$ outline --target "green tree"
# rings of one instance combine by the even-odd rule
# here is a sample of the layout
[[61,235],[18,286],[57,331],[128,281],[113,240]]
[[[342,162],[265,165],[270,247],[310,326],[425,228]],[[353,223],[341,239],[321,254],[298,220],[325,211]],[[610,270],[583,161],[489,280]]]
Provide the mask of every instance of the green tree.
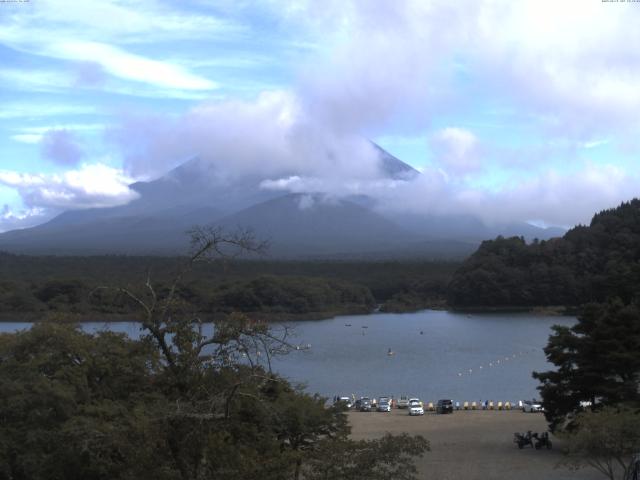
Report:
[[631,410],[607,407],[600,411],[580,413],[575,420],[575,430],[570,433],[563,435],[565,441],[567,458],[566,463],[573,468],[579,468],[589,466],[597,470],[610,480],[632,480],[640,474],[640,412]]
[[571,327],[555,326],[545,350],[548,360],[558,369],[544,372],[534,372],[533,377],[541,381],[539,389],[544,400],[546,417],[552,429],[562,429],[580,409],[580,402],[588,401],[595,409],[599,405],[640,404],[640,308],[637,304],[625,305],[619,300],[612,300],[606,304],[592,304],[585,306],[575,325]]
[[412,459],[421,456],[430,449],[429,442],[420,436],[410,436],[406,434],[395,436],[387,434],[380,439],[368,441],[351,441],[344,439],[322,442],[305,471],[305,478],[309,480],[385,480],[389,479],[406,480],[413,480],[418,472]]

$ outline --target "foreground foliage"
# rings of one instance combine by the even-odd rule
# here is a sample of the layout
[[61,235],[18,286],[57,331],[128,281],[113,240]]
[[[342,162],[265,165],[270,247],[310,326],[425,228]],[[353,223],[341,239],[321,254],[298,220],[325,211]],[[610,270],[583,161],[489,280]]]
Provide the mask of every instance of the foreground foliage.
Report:
[[610,480],[631,480],[640,474],[640,411],[607,407],[600,411],[580,413],[575,420],[575,431],[564,435],[568,456],[566,463],[576,469],[585,466],[589,466],[597,470]]
[[142,327],[140,340],[108,332],[89,334],[74,326],[43,322],[26,331],[0,336],[0,479],[12,480],[103,479],[254,479],[319,478],[378,479],[391,474],[399,480],[415,479],[413,459],[428,450],[428,442],[421,437],[387,436],[380,440],[355,442],[348,439],[349,429],[342,407],[326,408],[323,398],[305,393],[270,371],[271,357],[291,352],[288,329],[276,330],[236,313],[213,325],[205,325],[198,316],[198,309],[179,294],[181,281],[192,266],[212,253],[258,248],[248,236],[226,236],[217,231],[199,231],[194,233],[193,254],[168,288],[158,291],[150,277],[142,288],[119,287],[118,294],[139,307]]

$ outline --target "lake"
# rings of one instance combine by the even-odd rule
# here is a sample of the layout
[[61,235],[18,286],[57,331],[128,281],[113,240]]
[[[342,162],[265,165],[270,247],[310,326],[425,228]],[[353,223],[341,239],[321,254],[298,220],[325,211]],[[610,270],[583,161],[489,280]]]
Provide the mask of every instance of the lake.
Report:
[[[336,395],[377,396],[409,394],[430,401],[449,397],[460,402],[478,400],[512,401],[536,397],[538,382],[531,377],[531,371],[550,369],[542,350],[546,344],[552,324],[571,325],[577,321],[572,317],[553,317],[524,313],[474,314],[470,315],[443,311],[426,310],[414,313],[343,316],[320,321],[290,322],[282,324],[294,328],[296,344],[312,346],[307,350],[295,351],[274,361],[274,369],[294,382],[304,382],[311,393],[317,392],[330,398]],[[126,333],[133,337],[139,335],[139,324],[134,322],[102,323],[83,323],[84,330],[95,331],[106,328]],[[26,323],[0,323],[0,331],[13,331],[31,326]]]

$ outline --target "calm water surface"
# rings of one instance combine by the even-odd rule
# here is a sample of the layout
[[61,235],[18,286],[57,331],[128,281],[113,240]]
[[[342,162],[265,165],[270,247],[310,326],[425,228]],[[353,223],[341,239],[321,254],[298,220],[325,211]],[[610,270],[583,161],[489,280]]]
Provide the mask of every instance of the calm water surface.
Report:
[[[546,344],[552,324],[572,325],[576,319],[571,317],[548,317],[530,314],[465,314],[428,310],[415,313],[344,316],[321,321],[289,322],[282,324],[294,328],[294,343],[312,346],[307,350],[295,351],[274,361],[274,369],[294,382],[306,383],[308,391],[331,397],[337,395],[376,396],[410,394],[431,401],[443,398],[465,401],[492,399],[513,401],[537,396],[537,383],[531,376],[532,371],[550,369],[542,350]],[[83,329],[92,332],[107,328],[137,337],[140,325],[134,322],[102,323],[83,323]],[[30,326],[23,323],[0,323],[0,331],[13,331]],[[387,355],[390,348],[394,355]]]

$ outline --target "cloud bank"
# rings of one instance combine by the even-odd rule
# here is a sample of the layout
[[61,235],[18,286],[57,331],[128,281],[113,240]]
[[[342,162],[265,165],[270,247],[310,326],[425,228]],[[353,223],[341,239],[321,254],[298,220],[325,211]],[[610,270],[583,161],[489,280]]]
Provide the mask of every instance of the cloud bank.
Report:
[[[639,195],[637,166],[640,99],[640,52],[628,46],[640,44],[640,7],[631,3],[608,4],[598,1],[507,0],[467,2],[402,0],[388,1],[327,0],[323,1],[260,2],[260,12],[270,15],[274,25],[314,46],[310,55],[295,66],[292,85],[244,97],[203,102],[189,107],[185,113],[142,113],[132,108],[106,133],[111,146],[123,158],[122,168],[103,173],[109,185],[99,192],[74,184],[65,176],[38,176],[40,184],[0,174],[0,181],[18,189],[28,205],[72,208],[119,203],[133,198],[125,185],[128,180],[156,178],[196,154],[213,166],[214,181],[229,182],[250,176],[265,189],[296,192],[323,192],[337,196],[366,194],[378,200],[377,208],[392,215],[404,211],[429,214],[475,214],[489,222],[521,220],[566,225],[587,221],[594,212]],[[221,35],[243,31],[238,25],[205,15],[180,13],[146,0],[138,5],[140,11],[156,15],[133,15],[126,25],[112,21],[126,8],[116,2],[106,2],[101,16],[73,9],[76,18],[64,19],[48,1],[40,12],[64,27],[49,46],[26,37],[18,26],[1,32],[0,39],[18,49],[76,62],[78,84],[103,84],[106,76],[194,96],[220,87],[219,82],[196,73],[183,65],[135,53],[139,35],[200,38],[206,30]],[[368,139],[396,135],[422,138],[427,153],[420,163],[422,174],[413,180],[387,179],[381,170],[378,155]],[[71,165],[81,160],[61,139],[47,157]],[[69,172],[91,185],[94,180],[87,165]],[[96,33],[76,39],[74,24]],[[612,157],[619,153],[636,158],[625,166]],[[610,149],[607,159],[596,155],[603,145]],[[51,88],[51,81],[36,81],[38,88]],[[521,138],[509,138],[519,126]],[[23,78],[7,70],[7,78]]]
[[136,193],[127,186],[133,181],[120,170],[103,164],[84,164],[75,170],[70,170],[61,175],[24,174],[8,171],[0,171],[0,184],[15,188],[23,199],[27,207],[31,208],[59,210],[65,209],[109,207],[129,202],[137,197]]

